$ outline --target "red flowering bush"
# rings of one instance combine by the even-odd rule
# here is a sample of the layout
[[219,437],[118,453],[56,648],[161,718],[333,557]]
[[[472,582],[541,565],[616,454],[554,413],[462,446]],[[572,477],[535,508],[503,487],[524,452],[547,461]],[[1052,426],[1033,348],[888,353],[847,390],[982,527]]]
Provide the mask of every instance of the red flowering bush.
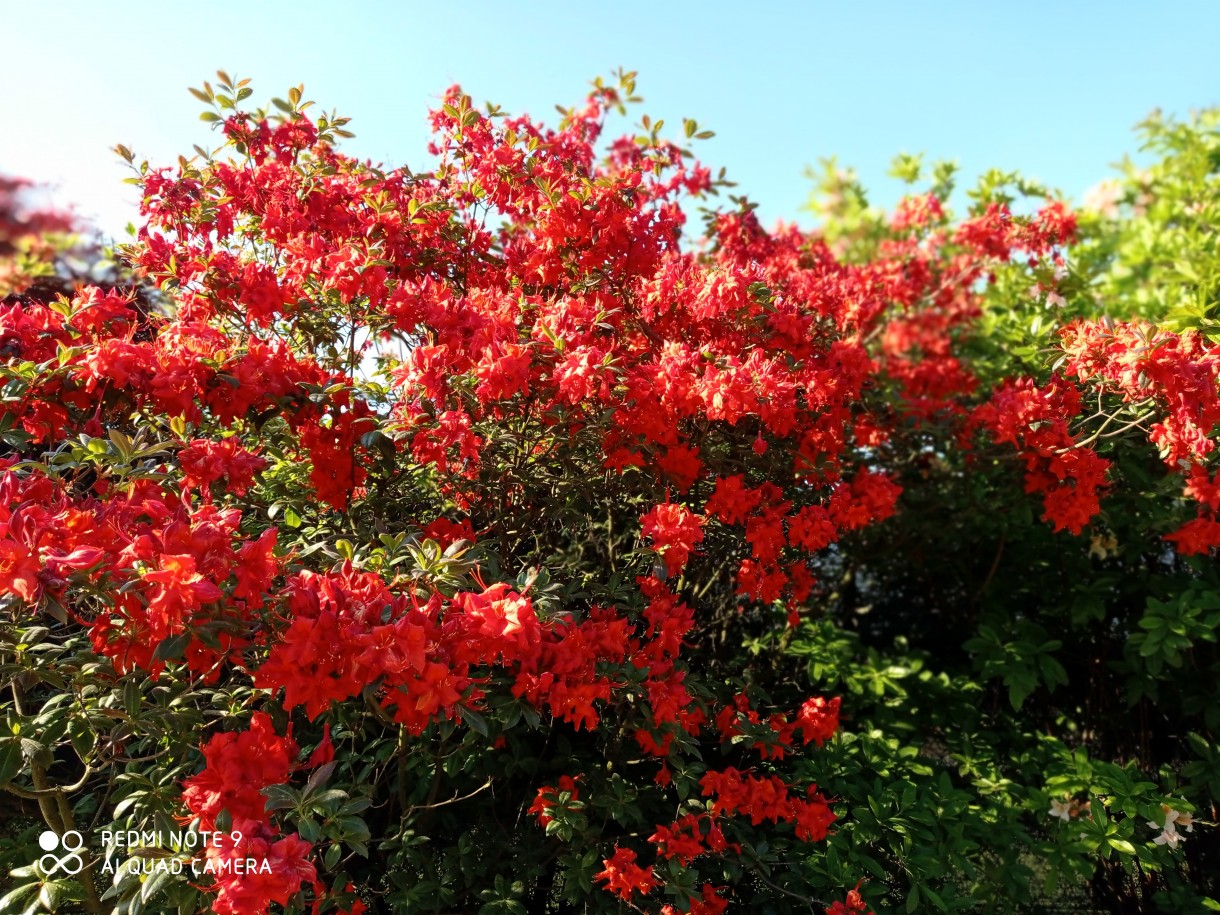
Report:
[[37,205],[30,197],[36,189],[28,181],[0,175],[0,297],[28,291],[38,280],[54,273],[54,259],[64,245],[66,235],[75,228],[73,217],[68,214]]
[[[82,831],[89,846],[79,878],[58,879],[40,864],[16,868],[15,902],[125,911],[567,911],[722,912],[737,904],[865,911],[875,860],[824,851],[828,837],[857,813],[813,776],[852,704],[810,685],[786,653],[807,627],[824,571],[900,510],[911,462],[953,450],[976,461],[1016,454],[1053,527],[1079,534],[1100,512],[1111,462],[1094,448],[1111,423],[1150,429],[1202,513],[1166,539],[1187,554],[1215,547],[1215,484],[1206,467],[1216,418],[1215,349],[1195,335],[1082,321],[1064,329],[1064,367],[1045,378],[992,379],[969,363],[995,277],[1051,271],[1077,236],[1076,216],[1052,199],[1026,217],[995,201],[954,226],[938,193],[907,200],[881,235],[862,241],[761,228],[745,201],[707,213],[703,234],[689,232],[687,214],[725,185],[645,117],[640,134],[606,141],[606,119],[632,99],[633,77],[601,84],[555,127],[474,105],[455,86],[432,115],[434,170],[379,169],[336,151],[346,120],[310,114],[297,89],[267,112],[240,108],[252,90],[226,76],[196,92],[223,138],[219,148],[173,167],[133,166],[144,191],[143,224],[123,257],[165,300],[158,311],[115,290],[7,299],[0,313],[5,378],[0,577],[13,701],[0,742],[0,781],[54,832]],[[137,850],[99,840],[100,830],[152,836]],[[1094,395],[1123,405],[1084,416]]]
[[[1204,910],[1217,904],[1220,845],[1213,829],[1217,800],[1220,590],[1213,540],[1217,371],[1216,252],[1209,233],[1216,218],[1217,111],[1208,111],[1186,124],[1154,117],[1140,128],[1157,160],[1089,193],[1070,240],[1039,253],[1036,243],[990,270],[970,313],[915,343],[909,316],[893,317],[875,345],[908,349],[973,377],[942,407],[897,428],[873,459],[903,490],[894,519],[861,530],[815,558],[812,603],[822,615],[801,626],[787,648],[853,712],[839,737],[809,766],[822,790],[852,800],[852,811],[828,842],[828,858],[853,856],[905,906],[1010,911],[1065,906],[1079,911]],[[965,231],[948,210],[954,171],[943,163],[930,169],[931,192],[944,215],[939,223],[922,192],[891,215],[869,207],[855,177],[830,165],[814,201],[825,237],[844,261],[867,262],[917,225],[971,239],[995,211],[1037,213],[1046,191],[1012,173],[988,172],[974,189]],[[895,174],[917,186],[928,172],[915,156],[896,159]],[[858,892],[877,903],[876,884],[864,883]]]

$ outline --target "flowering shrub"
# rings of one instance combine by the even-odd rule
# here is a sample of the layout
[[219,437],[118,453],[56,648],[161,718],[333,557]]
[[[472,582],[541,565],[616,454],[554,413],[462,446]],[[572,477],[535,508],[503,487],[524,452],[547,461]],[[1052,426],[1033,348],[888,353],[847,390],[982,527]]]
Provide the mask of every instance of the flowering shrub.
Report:
[[[1185,124],[1154,117],[1140,129],[1157,160],[1099,188],[1077,213],[1076,241],[1038,259],[1019,257],[991,272],[974,317],[937,345],[955,354],[977,379],[964,426],[946,411],[891,438],[889,455],[877,459],[903,488],[897,516],[885,525],[865,529],[811,564],[822,585],[810,597],[826,616],[802,629],[790,644],[817,683],[841,694],[854,715],[844,734],[810,768],[822,788],[853,803],[827,851],[878,877],[884,874],[906,905],[1028,911],[1042,905],[1082,910],[1208,910],[1220,896],[1215,830],[1217,791],[1217,590],[1213,541],[1217,375],[1214,283],[1220,266],[1208,230],[1216,215],[1217,114],[1212,110]],[[855,262],[875,257],[898,227],[896,218],[870,208],[854,177],[829,165],[814,202],[840,257]],[[1045,191],[1013,174],[991,172],[971,192],[974,215],[996,206],[1029,212]],[[949,198],[953,169],[937,164],[928,175],[935,198]],[[913,183],[926,171],[914,157],[899,157],[895,173]],[[1196,828],[1178,828],[1169,808]]]
[[67,214],[36,206],[28,197],[34,189],[28,181],[0,175],[0,297],[25,292],[39,279],[54,273],[54,262],[65,241],[64,237],[74,229],[74,220]]
[[[1115,852],[1167,870],[1194,805],[1125,769],[1041,745],[1015,784],[999,748],[1033,741],[1016,722],[971,760],[981,709],[973,706],[924,767],[901,751],[896,784],[880,783],[882,728],[837,736],[841,717],[877,714],[858,686],[887,701],[903,674],[855,660],[834,621],[847,600],[836,580],[898,602],[917,589],[894,583],[920,549],[892,552],[921,503],[975,484],[1004,505],[1038,493],[1045,518],[1020,528],[1045,551],[1099,523],[1124,448],[1162,449],[1173,484],[1198,510],[1157,540],[1167,562],[1203,591],[1217,508],[1211,448],[1216,412],[1216,348],[1198,334],[1083,315],[1063,328],[1060,367],[1010,371],[1003,335],[988,331],[996,298],[1017,282],[1056,283],[1082,228],[1063,202],[1048,198],[1024,217],[993,193],[955,224],[939,185],[880,222],[861,209],[819,234],[762,229],[744,199],[707,213],[702,235],[686,229],[687,213],[727,186],[646,117],[637,135],[605,141],[607,118],[633,100],[633,76],[602,83],[555,127],[476,106],[455,86],[433,114],[435,170],[380,169],[337,152],[346,120],[312,113],[296,88],[267,111],[242,109],[252,89],[225,75],[196,91],[223,143],[169,169],[129,161],[144,192],[143,224],[122,257],[165,303],[150,309],[117,289],[82,288],[49,302],[17,295],[0,312],[5,379],[0,555],[4,658],[14,696],[0,738],[0,783],[44,823],[53,832],[81,831],[91,844],[79,877],[16,861],[13,905],[124,911],[572,911],[706,912],[799,905],[843,913],[894,903],[960,908],[1019,877],[974,877],[980,823],[1012,836],[1027,804],[1089,826],[1058,844],[1022,839],[1060,874],[1082,874]],[[1019,642],[981,624],[966,648],[1013,701],[1069,678],[1037,621],[1014,617]],[[1219,621],[1196,614],[1185,637],[1174,619],[1146,658],[1177,659]],[[945,677],[934,729],[986,687]],[[925,873],[928,841],[950,846],[954,873]],[[97,842],[98,830],[162,837],[135,850]],[[1102,804],[1063,806],[1123,777]],[[1132,828],[1142,818],[1159,826],[1134,846]],[[937,466],[966,468],[945,484]],[[687,120],[684,143],[706,135]]]

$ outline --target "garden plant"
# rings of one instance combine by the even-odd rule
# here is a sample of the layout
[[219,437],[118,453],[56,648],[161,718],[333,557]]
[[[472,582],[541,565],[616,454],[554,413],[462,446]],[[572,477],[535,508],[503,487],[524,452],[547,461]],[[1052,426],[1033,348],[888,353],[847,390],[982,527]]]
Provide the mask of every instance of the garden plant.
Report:
[[693,155],[705,129],[638,116],[634,73],[616,73],[550,126],[448,90],[431,116],[433,162],[379,167],[340,152],[348,120],[316,111],[299,87],[255,110],[249,83],[223,74],[195,91],[216,143],[165,167],[118,148],[143,196],[129,242],[103,252],[69,216],[34,207],[22,181],[0,182],[0,704],[1,912],[301,912],[1200,912],[1220,910],[1220,723],[1219,436],[1220,402],[1220,113],[1143,123],[1144,154],[1077,208],[1018,174],[992,171],[963,193],[951,165],[900,155],[893,168],[910,191],[890,213],[871,206],[857,178],[830,161],[815,176],[816,230],[761,226],[750,201]]

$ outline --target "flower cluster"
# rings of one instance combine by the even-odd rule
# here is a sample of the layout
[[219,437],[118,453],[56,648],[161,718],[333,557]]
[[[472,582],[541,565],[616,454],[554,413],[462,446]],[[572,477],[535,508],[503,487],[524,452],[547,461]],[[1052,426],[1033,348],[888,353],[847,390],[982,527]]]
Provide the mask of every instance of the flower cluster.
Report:
[[1045,506],[1044,518],[1053,524],[1056,531],[1066,529],[1077,535],[1100,510],[1099,496],[1106,484],[1105,476],[1110,463],[1090,448],[1079,444],[1069,428],[1069,421],[1080,414],[1080,391],[1056,377],[1049,384],[1039,387],[1029,379],[1020,379],[1006,384],[993,394],[991,400],[975,410],[973,420],[988,429],[996,442],[1011,444],[1017,448],[1025,465],[1026,492],[1041,492]]
[[1220,545],[1220,521],[1216,521],[1220,500],[1215,480],[1206,463],[1215,451],[1214,432],[1220,420],[1220,346],[1208,344],[1198,332],[1178,334],[1145,322],[1073,323],[1063,330],[1062,347],[1067,358],[1065,371],[1082,381],[1118,395],[1124,404],[1148,413],[1137,416],[1137,420],[1156,420],[1147,429],[1148,437],[1169,467],[1186,475],[1185,495],[1197,502],[1198,516],[1165,537],[1183,554],[1206,553]]
[[[204,770],[183,782],[183,804],[199,820],[202,831],[217,834],[217,817],[227,811],[231,828],[221,833],[223,841],[206,844],[203,852],[210,860],[206,871],[217,875],[213,910],[221,915],[239,915],[265,911],[270,903],[285,904],[303,883],[314,883],[317,873],[309,859],[312,847],[295,833],[281,838],[266,809],[267,800],[261,789],[288,782],[298,748],[291,738],[277,736],[268,714],[256,711],[246,732],[217,734],[203,746]],[[235,862],[257,862],[255,867],[228,866]]]
[[1163,822],[1151,821],[1147,822],[1148,827],[1161,832],[1153,841],[1157,845],[1166,845],[1172,849],[1176,849],[1179,843],[1186,840],[1177,829],[1182,826],[1187,833],[1193,832],[1194,821],[1192,816],[1189,812],[1179,811],[1167,805],[1162,805]]

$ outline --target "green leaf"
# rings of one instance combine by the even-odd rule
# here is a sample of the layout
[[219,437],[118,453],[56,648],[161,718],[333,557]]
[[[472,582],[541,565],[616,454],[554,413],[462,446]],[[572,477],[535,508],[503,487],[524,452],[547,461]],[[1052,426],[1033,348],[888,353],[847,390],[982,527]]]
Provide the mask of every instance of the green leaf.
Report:
[[478,713],[465,706],[459,706],[459,712],[463,720],[475,731],[483,737],[489,737],[489,729],[486,719]]
[[24,898],[31,895],[36,895],[39,891],[39,884],[36,882],[31,882],[13,889],[2,897],[0,897],[0,912],[14,912],[18,911],[18,903]]
[[142,700],[142,696],[139,683],[135,680],[131,679],[124,684],[123,693],[123,700],[124,708],[130,717],[134,718],[138,717],[141,709]]
[[191,632],[184,632],[177,635],[168,637],[159,643],[154,653],[154,660],[168,661],[181,659],[192,639]]
[[19,736],[0,738],[0,785],[8,784],[23,768],[24,760]]
[[333,760],[320,766],[312,773],[305,786],[304,793],[308,795],[317,790],[327,782],[337,767],[337,761]]
[[145,904],[154,898],[157,894],[171,882],[173,875],[167,870],[154,871],[154,873],[147,877],[140,890],[140,898]]

